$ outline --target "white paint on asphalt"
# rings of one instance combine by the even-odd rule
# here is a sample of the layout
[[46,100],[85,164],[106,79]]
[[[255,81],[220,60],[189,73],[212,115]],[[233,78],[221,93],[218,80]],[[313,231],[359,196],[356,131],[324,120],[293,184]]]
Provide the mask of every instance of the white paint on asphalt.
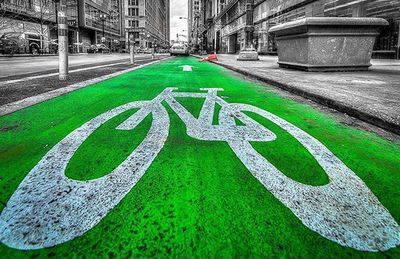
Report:
[[[51,73],[40,75],[24,77],[24,78],[9,80],[4,81],[0,81],[0,86],[15,83],[28,81],[30,80],[44,78],[54,76],[58,76],[59,72],[54,72],[56,73]],[[84,71],[96,69],[101,68],[114,66],[118,65],[129,64],[128,60],[123,62],[120,62],[109,64],[95,66],[69,70],[69,74]],[[137,59],[137,61],[141,61],[150,60],[151,58],[147,59]]]
[[168,57],[163,59],[162,59],[137,66],[120,71],[114,73],[91,79],[68,86],[51,91],[40,94],[36,96],[29,97],[18,101],[6,104],[0,107],[0,116],[8,114],[39,103],[48,100],[68,93],[99,82],[113,78],[122,74],[134,71],[153,64],[157,63],[162,60],[170,58]]
[[188,65],[184,65],[179,67],[182,67],[182,70],[185,72],[192,72],[192,66]]
[[[128,103],[101,114],[75,130],[53,147],[29,173],[9,200],[0,217],[0,241],[9,246],[18,249],[36,249],[53,246],[65,242],[83,234],[101,221],[113,207],[117,205],[143,175],[162,148],[167,138],[170,124],[167,111],[162,104],[164,100],[186,125],[188,135],[196,139],[212,141],[225,141],[254,177],[258,180],[306,226],[326,238],[345,246],[364,251],[385,251],[400,244],[400,227],[388,211],[358,176],[320,142],[302,130],[273,114],[251,105],[235,103],[231,104],[217,96],[218,89],[204,89],[208,93],[193,93],[173,92],[177,88],[167,88],[153,100]],[[100,126],[120,113],[133,108],[141,109],[118,126],[116,130],[132,130],[149,114],[153,114],[153,122],[148,134],[140,145],[114,170],[107,175],[96,180],[78,181],[67,178],[64,173],[67,164],[81,144]],[[311,186],[297,182],[286,176],[252,147],[250,141],[273,141],[277,138],[275,134],[242,112],[250,112],[260,115],[283,129],[300,142],[313,156],[329,177],[330,182],[323,186]],[[176,97],[197,98],[206,98],[198,120],[175,99]],[[219,125],[212,125],[212,121],[215,104],[220,104]],[[241,120],[246,125],[237,127],[234,118]]]
[[[4,79],[4,77],[15,76],[23,76],[24,74],[33,73],[44,72],[58,67],[58,56],[37,56],[21,57],[16,56],[12,57],[0,57],[0,79]],[[109,54],[103,54],[69,55],[69,65],[70,69],[75,68],[78,66],[94,66],[100,63],[111,62],[118,62],[129,61],[129,54],[125,53],[113,53]],[[144,58],[151,59],[151,54],[139,54],[134,56],[138,58]],[[157,56],[164,55],[166,54],[157,54]]]
[[[57,76],[59,74],[57,71],[56,73],[52,73],[34,76],[30,76],[18,79],[4,81],[0,81],[0,86],[14,83],[29,81],[30,80],[44,78],[53,76]],[[90,70],[100,68],[107,67],[124,64],[128,64],[128,62],[120,62],[116,63],[110,64],[96,66],[92,67],[88,67],[77,69],[71,70],[70,69],[69,74],[78,72]]]

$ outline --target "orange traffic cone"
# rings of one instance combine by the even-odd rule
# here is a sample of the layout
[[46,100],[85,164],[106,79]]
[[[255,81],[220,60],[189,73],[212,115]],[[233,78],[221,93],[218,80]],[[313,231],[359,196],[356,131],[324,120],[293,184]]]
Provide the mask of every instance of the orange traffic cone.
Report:
[[218,58],[216,54],[215,53],[213,54],[208,55],[208,57],[201,60],[199,61],[218,61]]
[[210,54],[207,59],[207,61],[218,61],[218,58],[216,54],[214,53],[215,54]]

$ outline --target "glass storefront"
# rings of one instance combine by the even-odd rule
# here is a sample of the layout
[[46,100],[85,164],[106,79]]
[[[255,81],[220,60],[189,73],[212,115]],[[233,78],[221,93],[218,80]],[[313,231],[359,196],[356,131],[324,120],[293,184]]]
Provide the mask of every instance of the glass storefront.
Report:
[[341,0],[329,0],[325,5],[324,16],[351,17],[351,16],[372,17],[376,17],[383,18],[389,22],[389,26],[382,28],[381,32],[375,43],[373,56],[377,58],[399,58],[399,53],[400,9],[400,0],[371,0],[359,1],[355,4],[350,4],[355,1]]

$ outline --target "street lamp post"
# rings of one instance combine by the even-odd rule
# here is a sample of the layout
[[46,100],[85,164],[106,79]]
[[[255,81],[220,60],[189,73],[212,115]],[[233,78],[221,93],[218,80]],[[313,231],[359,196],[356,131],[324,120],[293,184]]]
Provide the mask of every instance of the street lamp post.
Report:
[[107,15],[105,13],[101,13],[99,16],[102,22],[102,43],[106,42],[105,41],[105,22],[107,18]]
[[147,41],[149,45],[150,48],[151,46],[151,56],[153,60],[154,58],[154,49],[153,42],[150,41],[150,39],[151,35],[149,34],[147,34]]
[[66,13],[66,0],[59,0],[58,23],[58,41],[59,47],[58,45],[59,59],[59,80],[65,80],[67,79],[68,71],[68,29]]

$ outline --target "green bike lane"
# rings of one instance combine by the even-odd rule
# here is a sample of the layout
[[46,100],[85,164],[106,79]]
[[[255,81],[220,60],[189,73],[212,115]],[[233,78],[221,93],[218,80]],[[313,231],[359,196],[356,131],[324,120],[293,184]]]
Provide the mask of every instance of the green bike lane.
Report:
[[[400,248],[396,247],[384,252],[364,252],[340,245],[307,228],[301,221],[254,177],[238,158],[226,142],[197,140],[186,135],[186,126],[164,101],[170,120],[169,134],[164,146],[143,176],[127,195],[98,224],[82,235],[70,241],[52,247],[29,251],[22,251],[0,244],[0,257],[127,257],[131,256],[190,257],[392,257],[400,256]],[[199,62],[192,58],[175,58],[105,81],[5,116],[0,118],[0,198],[2,210],[23,179],[48,151],[71,132],[95,117],[116,107],[134,101],[151,100],[168,87],[176,87],[178,92],[201,92],[199,88],[224,88],[217,94],[227,102],[250,104],[280,117],[316,138],[331,151],[363,181],[395,219],[400,223],[400,144],[388,141],[374,134],[341,124],[331,117],[309,106],[279,96],[271,88],[238,78],[227,70],[212,64]],[[148,115],[134,130],[122,131],[114,129],[138,110],[131,109],[106,122],[81,145],[68,164],[65,174],[69,178],[83,181],[96,179],[106,175],[126,159],[144,139],[152,122],[152,116]],[[252,118],[273,132],[277,138],[273,141],[252,143],[253,148],[291,179],[306,185],[321,186],[328,184],[329,178],[313,157],[298,141],[284,130],[261,116],[248,114]],[[197,118],[204,103],[202,99],[179,97],[175,99]],[[215,110],[213,124],[218,125],[218,105]],[[182,71],[182,65],[192,65],[192,71]]]

